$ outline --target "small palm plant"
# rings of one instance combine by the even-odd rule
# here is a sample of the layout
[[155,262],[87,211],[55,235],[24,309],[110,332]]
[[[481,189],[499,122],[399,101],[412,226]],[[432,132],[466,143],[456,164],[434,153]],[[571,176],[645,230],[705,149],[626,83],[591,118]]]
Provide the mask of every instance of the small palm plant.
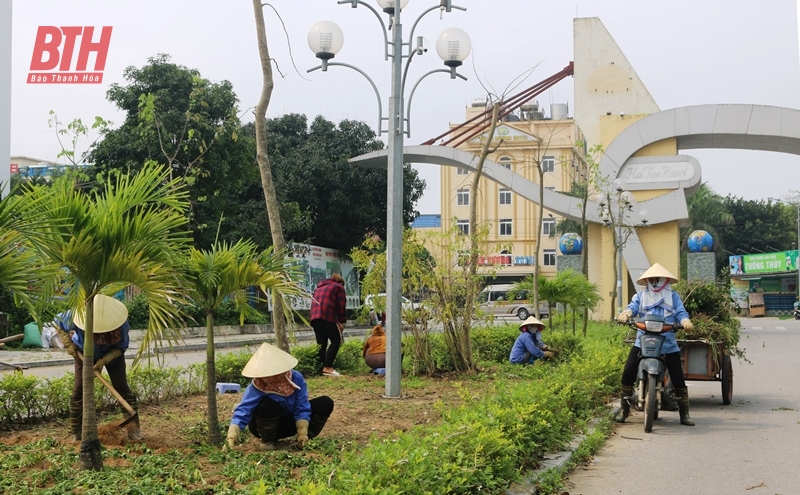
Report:
[[185,269],[188,282],[186,288],[189,297],[197,308],[201,309],[206,315],[207,347],[206,352],[207,376],[208,442],[216,446],[222,442],[217,409],[215,386],[216,382],[214,336],[214,313],[225,299],[231,298],[240,312],[241,323],[248,315],[257,312],[249,303],[248,287],[258,287],[262,293],[270,291],[284,301],[283,307],[289,317],[291,305],[287,299],[311,296],[299,281],[299,272],[288,262],[284,251],[274,251],[271,247],[260,253],[253,242],[241,240],[234,244],[216,243],[208,250],[191,249]]
[[[5,198],[0,198],[0,283],[12,292],[16,304],[26,306],[34,317],[41,321],[43,313],[54,313],[46,309],[52,300],[52,295],[59,280],[59,267],[53,265],[41,255],[39,248],[46,244],[48,228],[59,225],[63,220],[52,214],[48,220],[35,214],[43,206],[44,199],[32,200],[21,194],[27,189],[22,187],[14,187]],[[27,187],[28,192],[37,187]]]
[[83,418],[80,456],[83,469],[101,470],[103,465],[95,412],[94,377],[94,296],[101,293],[112,293],[130,285],[138,287],[149,304],[150,324],[143,340],[142,348],[166,335],[177,340],[181,313],[175,302],[180,302],[182,284],[179,268],[191,239],[184,229],[188,204],[186,191],[177,180],[169,180],[169,170],[149,163],[136,175],[115,174],[107,179],[101,191],[87,193],[80,190],[74,179],[67,177],[57,180],[51,188],[34,188],[24,194],[24,199],[38,205],[35,220],[45,225],[40,236],[39,248],[49,263],[62,269],[67,290],[66,303],[85,317],[83,384]]

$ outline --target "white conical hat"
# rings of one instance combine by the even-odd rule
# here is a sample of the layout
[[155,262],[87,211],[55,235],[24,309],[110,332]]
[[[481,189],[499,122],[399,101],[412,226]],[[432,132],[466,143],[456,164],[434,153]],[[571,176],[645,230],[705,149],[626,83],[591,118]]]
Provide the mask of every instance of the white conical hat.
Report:
[[528,325],[538,325],[543,329],[545,326],[542,322],[533,316],[529,316],[525,321],[520,324],[520,329]]
[[[104,295],[97,294],[94,298],[94,310],[93,333],[104,333],[109,332],[118,328],[124,324],[128,317],[128,311],[124,303],[114,298]],[[84,315],[74,310],[73,322],[79,329],[85,329]]]
[[646,280],[649,278],[661,278],[663,277],[669,279],[671,283],[675,283],[679,280],[673,275],[668,270],[658,263],[654,263],[644,274],[642,274],[636,282],[640,285],[646,285]]
[[290,354],[274,346],[267,343],[263,343],[250,359],[242,371],[242,375],[249,378],[261,378],[282,374],[292,369],[298,364],[298,360]]

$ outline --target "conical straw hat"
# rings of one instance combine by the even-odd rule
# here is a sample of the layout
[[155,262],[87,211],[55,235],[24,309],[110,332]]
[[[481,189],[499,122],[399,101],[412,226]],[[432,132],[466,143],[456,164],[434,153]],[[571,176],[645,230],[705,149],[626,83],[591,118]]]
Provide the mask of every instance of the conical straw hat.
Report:
[[296,358],[280,349],[267,343],[263,343],[250,359],[242,371],[242,375],[249,378],[262,378],[281,374],[293,369],[299,362]]
[[669,279],[671,283],[675,283],[679,280],[675,276],[671,274],[668,270],[658,263],[654,263],[644,274],[638,278],[637,283],[640,285],[646,285],[646,280],[649,278],[659,278],[663,277]]
[[[128,317],[128,312],[126,306],[120,301],[108,296],[97,294],[94,298],[94,310],[93,333],[104,333],[109,332],[118,328],[124,324]],[[85,330],[85,326],[84,315],[75,310],[73,320],[74,324],[79,328]]]
[[520,329],[528,325],[539,325],[543,330],[545,326],[545,325],[539,320],[533,316],[529,316],[526,320],[519,325]]

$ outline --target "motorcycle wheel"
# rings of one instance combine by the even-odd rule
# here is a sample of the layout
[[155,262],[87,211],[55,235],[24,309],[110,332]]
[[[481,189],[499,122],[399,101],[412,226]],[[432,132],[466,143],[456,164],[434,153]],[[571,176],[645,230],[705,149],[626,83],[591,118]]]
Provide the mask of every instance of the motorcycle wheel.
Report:
[[657,394],[657,390],[656,377],[648,374],[646,383],[644,415],[644,431],[649,434],[652,430],[653,422],[655,418],[657,402],[656,398]]

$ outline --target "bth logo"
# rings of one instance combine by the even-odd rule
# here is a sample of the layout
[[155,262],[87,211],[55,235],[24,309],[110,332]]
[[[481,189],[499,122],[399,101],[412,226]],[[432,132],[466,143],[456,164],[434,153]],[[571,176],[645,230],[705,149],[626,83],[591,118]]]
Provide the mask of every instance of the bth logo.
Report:
[[[78,26],[39,26],[36,38],[27,81],[30,84],[65,83],[80,84],[101,84],[113,27],[109,26],[103,26],[98,41],[93,41],[93,37],[95,28],[91,26],[82,27]],[[77,59],[74,70],[71,70],[76,41],[80,36],[80,41]],[[93,51],[96,55],[94,66],[94,71],[87,71],[89,56]]]

